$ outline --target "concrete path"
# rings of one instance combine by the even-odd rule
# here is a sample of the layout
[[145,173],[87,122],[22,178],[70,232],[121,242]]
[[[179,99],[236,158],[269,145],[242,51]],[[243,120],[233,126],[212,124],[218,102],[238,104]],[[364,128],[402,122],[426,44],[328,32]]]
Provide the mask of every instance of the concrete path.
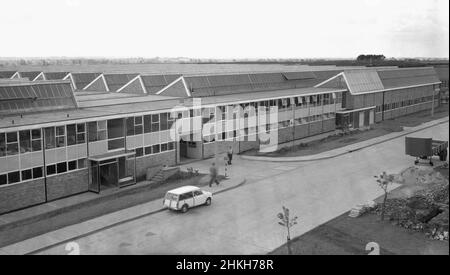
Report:
[[[67,241],[75,241],[79,245],[81,254],[265,254],[284,243],[286,236],[285,230],[278,225],[276,216],[283,204],[289,208],[292,214],[299,216],[299,224],[292,229],[292,237],[298,236],[335,217],[344,213],[355,205],[378,197],[382,192],[374,181],[373,176],[382,172],[396,173],[413,164],[414,158],[404,155],[404,139],[396,138],[352,153],[318,161],[281,163],[236,159],[228,171],[230,178],[229,183],[238,183],[240,179],[246,178],[246,183],[237,188],[215,195],[211,206],[192,209],[187,214],[181,214],[170,211],[155,211],[161,206],[161,201],[155,201],[113,213],[82,223],[64,228],[0,249],[1,254],[24,254],[32,252],[39,254],[67,254],[65,248]],[[448,140],[448,123],[443,123],[415,133],[413,135]],[[186,165],[207,172],[212,159]]]
[[359,150],[384,142],[407,135],[411,135],[418,131],[440,124],[444,123],[448,123],[450,117],[447,117],[425,123],[415,127],[404,127],[404,130],[400,132],[396,132],[385,135],[346,146],[313,155],[302,156],[292,157],[273,157],[255,156],[251,156],[241,155],[240,157],[247,160],[263,161],[278,162],[289,162],[310,161],[321,160],[335,157],[339,156]]

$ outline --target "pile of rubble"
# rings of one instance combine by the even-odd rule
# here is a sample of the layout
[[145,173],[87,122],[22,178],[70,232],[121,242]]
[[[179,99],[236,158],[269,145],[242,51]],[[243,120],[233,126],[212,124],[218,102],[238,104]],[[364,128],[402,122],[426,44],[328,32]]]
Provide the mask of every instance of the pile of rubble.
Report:
[[[404,184],[419,185],[426,187],[415,191],[407,197],[393,198],[388,198],[385,207],[385,218],[404,228],[425,233],[429,238],[440,240],[448,240],[449,230],[449,226],[448,222],[449,216],[449,181],[439,173],[432,169],[425,169],[413,167],[400,174],[400,176]],[[369,211],[381,215],[382,208],[382,204],[380,203]]]
[[359,204],[352,208],[350,212],[349,211],[349,216],[355,218],[360,216],[364,214],[373,210],[377,205],[374,201],[369,201],[364,204]]

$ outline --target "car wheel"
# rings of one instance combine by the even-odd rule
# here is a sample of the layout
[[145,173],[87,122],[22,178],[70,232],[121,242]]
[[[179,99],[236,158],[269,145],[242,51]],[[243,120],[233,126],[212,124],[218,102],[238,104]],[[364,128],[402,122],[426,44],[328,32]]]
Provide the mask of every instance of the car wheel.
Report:
[[211,205],[211,198],[207,198],[206,202],[205,203],[206,207],[207,206]]
[[184,204],[181,209],[182,214],[183,213],[186,213],[188,210],[188,205],[186,204]]

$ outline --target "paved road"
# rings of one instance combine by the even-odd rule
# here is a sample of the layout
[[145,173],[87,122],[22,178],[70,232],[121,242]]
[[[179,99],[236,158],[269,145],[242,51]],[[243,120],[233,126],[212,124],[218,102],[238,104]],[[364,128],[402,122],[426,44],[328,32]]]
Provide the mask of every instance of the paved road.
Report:
[[[81,254],[264,254],[274,249],[283,243],[286,237],[283,229],[278,223],[276,215],[284,204],[299,218],[299,224],[293,228],[292,237],[298,236],[327,221],[347,211],[354,205],[378,197],[381,193],[372,176],[384,171],[395,173],[413,164],[413,158],[404,155],[404,137],[333,159],[304,163],[276,163],[235,160],[230,175],[246,173],[248,181],[241,187],[216,195],[211,206],[192,209],[187,214],[182,214],[166,211],[116,226],[76,240],[79,245]],[[449,123],[445,123],[413,134],[413,135],[448,140]],[[43,254],[67,254],[64,244],[39,252]]]

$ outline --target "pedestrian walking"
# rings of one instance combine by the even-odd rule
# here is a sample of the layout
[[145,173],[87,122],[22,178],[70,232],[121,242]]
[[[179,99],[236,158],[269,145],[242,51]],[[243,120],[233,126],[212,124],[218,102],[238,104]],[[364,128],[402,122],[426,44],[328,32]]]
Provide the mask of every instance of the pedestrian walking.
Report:
[[230,146],[227,152],[228,160],[228,165],[232,165],[233,150],[232,146]]
[[217,178],[218,172],[217,167],[216,167],[214,162],[213,162],[211,167],[210,168],[210,176],[209,187],[212,187],[212,185],[215,181],[216,185],[219,185],[219,182]]

